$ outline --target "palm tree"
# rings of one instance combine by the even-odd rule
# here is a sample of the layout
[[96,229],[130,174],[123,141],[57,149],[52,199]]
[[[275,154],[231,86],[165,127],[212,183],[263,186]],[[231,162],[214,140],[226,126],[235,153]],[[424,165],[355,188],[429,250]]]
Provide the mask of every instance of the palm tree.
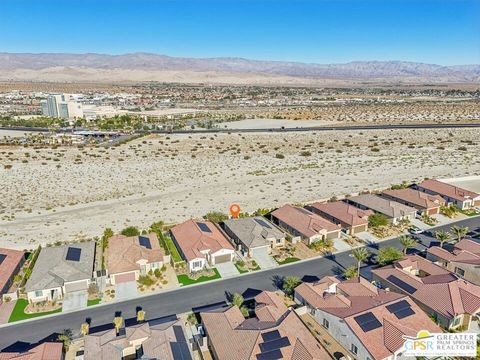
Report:
[[86,322],[85,322],[81,324],[81,334],[84,336],[88,335],[89,331],[89,324]]
[[400,238],[400,242],[404,249],[403,250],[403,254],[406,255],[409,248],[414,248],[416,243],[416,241],[412,238],[409,236],[408,236],[405,235]]
[[137,322],[143,322],[145,319],[145,314],[146,314],[144,310],[139,310],[137,313]]
[[115,327],[117,334],[120,332],[120,328],[121,328],[123,322],[123,318],[120,316],[115,316],[113,320],[113,323]]
[[451,227],[451,228],[450,232],[456,236],[458,240],[457,240],[458,242],[461,241],[464,236],[468,233],[469,229],[468,227],[459,227],[455,225]]
[[445,242],[450,239],[450,235],[449,233],[442,230],[440,231],[436,231],[435,234],[436,239],[440,242],[442,249],[443,247],[444,242]]
[[368,258],[369,254],[368,250],[367,249],[362,247],[363,248],[356,248],[352,250],[352,255],[357,261],[357,276],[361,275],[360,274],[360,269],[361,263],[365,261]]

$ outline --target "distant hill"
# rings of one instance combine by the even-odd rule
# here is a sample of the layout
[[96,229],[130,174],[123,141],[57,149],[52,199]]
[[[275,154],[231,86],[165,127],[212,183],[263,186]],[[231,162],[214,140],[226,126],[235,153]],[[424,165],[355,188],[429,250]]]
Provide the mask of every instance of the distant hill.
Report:
[[400,61],[358,61],[341,64],[320,64],[293,62],[252,60],[240,58],[185,58],[146,53],[136,53],[120,55],[112,55],[89,53],[85,54],[43,53],[38,54],[20,53],[0,53],[0,80],[33,80],[74,81],[92,80],[105,81],[146,81],[151,80],[164,81],[199,82],[206,81],[217,82],[283,82],[290,83],[317,82],[321,80],[346,81],[376,81],[418,83],[432,82],[439,83],[480,83],[480,65],[466,65],[448,66]]

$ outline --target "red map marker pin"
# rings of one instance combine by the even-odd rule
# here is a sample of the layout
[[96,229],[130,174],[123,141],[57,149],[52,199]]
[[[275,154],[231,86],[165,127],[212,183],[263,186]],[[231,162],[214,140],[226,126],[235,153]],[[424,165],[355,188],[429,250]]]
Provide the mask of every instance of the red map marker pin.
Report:
[[241,210],[239,205],[237,204],[232,204],[229,209],[231,214],[233,218],[238,218],[238,216]]

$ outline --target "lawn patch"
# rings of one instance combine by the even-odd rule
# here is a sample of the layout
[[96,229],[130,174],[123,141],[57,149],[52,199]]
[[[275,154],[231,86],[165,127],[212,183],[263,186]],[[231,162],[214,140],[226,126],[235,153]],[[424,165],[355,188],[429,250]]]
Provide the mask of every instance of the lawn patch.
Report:
[[299,258],[293,257],[289,257],[283,260],[280,260],[276,257],[274,257],[278,264],[281,265],[282,265],[295,262],[300,260]]
[[236,263],[234,263],[235,266],[239,272],[241,274],[249,272],[248,269],[245,269]]
[[173,240],[168,236],[164,236],[162,233],[163,240],[167,247],[175,263],[180,262],[183,260],[180,255],[178,250],[173,242]]
[[191,279],[188,275],[184,274],[180,275],[177,276],[179,282],[184,286],[198,283],[212,280],[221,278],[221,277],[216,268],[211,269],[213,270],[215,274],[209,277],[205,276],[202,276],[197,279]]
[[33,313],[29,314],[25,313],[25,309],[28,305],[28,301],[24,299],[18,299],[8,321],[9,323],[38,317],[56,313],[59,313],[63,310],[60,308],[52,311],[39,313]]
[[87,306],[91,306],[98,305],[100,303],[100,299],[98,297],[97,299],[89,300],[87,300]]

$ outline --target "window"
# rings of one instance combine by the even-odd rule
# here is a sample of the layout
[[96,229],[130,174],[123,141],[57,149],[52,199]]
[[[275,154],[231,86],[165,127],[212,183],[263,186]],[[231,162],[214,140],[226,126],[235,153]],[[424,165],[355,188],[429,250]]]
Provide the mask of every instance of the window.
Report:
[[309,307],[309,313],[314,316],[315,316],[315,308],[309,306],[308,309]]
[[276,243],[279,244],[282,242],[282,239],[276,239]]
[[150,266],[151,269],[155,269],[159,267],[158,264],[159,263],[151,263]]
[[356,355],[358,354],[358,348],[355,346],[357,345],[351,344],[351,352]]
[[455,269],[455,273],[456,273],[461,276],[463,277],[465,275],[465,271],[463,269],[456,267]]
[[202,267],[202,261],[200,260],[198,261],[194,261],[193,264],[193,268],[198,268]]
[[38,290],[36,291],[35,292],[35,297],[39,297],[43,296],[43,292],[42,290]]
[[323,319],[323,327],[327,329],[329,328],[329,321],[327,319]]
[[455,327],[459,325],[461,321],[461,319],[462,318],[458,317],[456,318],[455,318],[452,324],[452,327]]

